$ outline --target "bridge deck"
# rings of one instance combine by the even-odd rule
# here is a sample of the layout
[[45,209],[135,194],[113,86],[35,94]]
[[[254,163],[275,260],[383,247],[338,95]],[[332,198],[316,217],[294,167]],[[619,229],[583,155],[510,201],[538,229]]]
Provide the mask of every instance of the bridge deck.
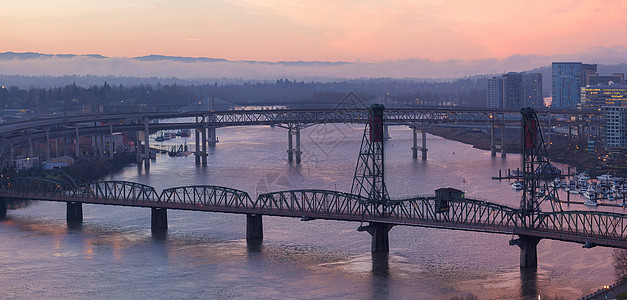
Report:
[[23,179],[18,181],[0,182],[0,197],[6,198],[85,203],[123,206],[144,207],[243,214],[255,214],[299,218],[381,223],[516,235],[520,235],[621,248],[627,248],[627,215],[611,213],[579,211],[536,213],[524,219],[517,209],[488,202],[469,199],[439,199],[435,197],[423,197],[399,201],[393,201],[383,204],[371,203],[359,196],[341,192],[320,190],[304,190],[286,191],[263,194],[253,201],[245,191],[215,186],[195,186],[177,187],[164,190],[159,194],[152,187],[130,182],[99,182],[73,188],[54,182],[38,179]]

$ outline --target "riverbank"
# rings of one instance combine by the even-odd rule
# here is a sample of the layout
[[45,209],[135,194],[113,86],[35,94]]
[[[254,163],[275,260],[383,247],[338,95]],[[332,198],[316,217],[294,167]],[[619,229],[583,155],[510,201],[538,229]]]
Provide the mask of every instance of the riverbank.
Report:
[[103,177],[119,171],[128,165],[136,162],[135,153],[125,153],[116,154],[113,158],[81,158],[73,165],[66,168],[49,170],[35,169],[24,170],[17,173],[7,173],[6,176],[33,177],[41,177],[62,182],[75,181],[72,183],[81,184],[96,181]]
[[[627,168],[619,162],[610,160],[605,154],[598,152],[591,152],[586,151],[587,145],[574,143],[573,141],[569,141],[566,137],[554,134],[551,141],[551,147],[547,150],[550,161],[566,164],[573,166],[579,171],[587,171],[593,176],[609,173],[616,176],[627,177]],[[490,134],[477,130],[441,127],[432,127],[427,129],[428,133],[448,139],[471,145],[475,148],[489,151],[491,147]],[[520,130],[512,129],[506,131],[505,136],[507,153],[521,153],[521,135]]]

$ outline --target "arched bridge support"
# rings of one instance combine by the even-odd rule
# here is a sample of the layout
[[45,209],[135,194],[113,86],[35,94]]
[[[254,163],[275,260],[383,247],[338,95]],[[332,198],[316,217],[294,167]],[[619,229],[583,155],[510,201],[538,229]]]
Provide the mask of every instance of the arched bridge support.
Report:
[[153,231],[160,230],[164,230],[168,228],[167,215],[167,209],[165,208],[158,208],[154,207],[152,208],[151,209],[151,230]]
[[386,223],[371,222],[366,226],[360,226],[357,231],[366,231],[372,236],[371,253],[389,253],[389,239],[388,234],[391,229],[394,225]]
[[6,216],[7,208],[7,204],[5,199],[4,198],[0,198],[0,220],[4,219]]
[[517,245],[520,249],[520,268],[537,268],[537,245],[541,239],[537,237],[525,236],[521,235],[518,239],[511,240],[509,245]]
[[255,240],[259,240],[263,239],[263,234],[262,215],[258,214],[247,214],[246,221],[246,239],[249,241]]
[[67,224],[72,226],[73,225],[79,225],[83,222],[83,218],[82,203],[80,202],[67,202],[66,216]]

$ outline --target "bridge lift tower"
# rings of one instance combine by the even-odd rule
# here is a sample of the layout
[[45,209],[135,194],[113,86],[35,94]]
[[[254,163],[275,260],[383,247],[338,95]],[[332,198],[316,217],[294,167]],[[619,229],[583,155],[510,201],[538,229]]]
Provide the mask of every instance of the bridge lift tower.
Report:
[[[385,184],[384,173],[384,141],[385,137],[384,133],[383,114],[384,106],[380,104],[374,104],[369,108],[368,117],[368,123],[366,124],[358,158],[351,190],[351,194],[358,195],[367,198],[369,203],[367,207],[375,212],[383,213],[388,205],[390,198]],[[372,235],[372,252],[389,252],[389,244],[388,233],[393,225],[385,223],[373,222],[369,222],[368,226],[359,226],[358,231],[366,231]]]
[[[540,206],[543,202],[548,201],[553,211],[562,211],[561,205],[556,188],[546,183],[551,179],[553,168],[549,162],[548,155],[537,116],[533,108],[528,107],[521,110],[522,118],[522,134],[521,138],[522,148],[522,179],[523,191],[520,206],[522,229],[531,229],[538,225],[539,221],[538,213],[541,212]],[[533,268],[537,267],[537,245],[540,239],[536,237],[532,237],[523,235],[519,235],[519,239],[513,239],[509,244],[519,246],[521,250],[520,258],[521,268],[529,267]]]

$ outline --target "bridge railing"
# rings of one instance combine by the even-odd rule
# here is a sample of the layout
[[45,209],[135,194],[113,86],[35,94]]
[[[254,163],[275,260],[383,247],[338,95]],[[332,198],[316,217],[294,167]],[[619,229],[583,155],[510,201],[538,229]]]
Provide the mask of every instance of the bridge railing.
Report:
[[160,202],[167,203],[177,204],[194,207],[205,207],[209,206],[229,208],[254,208],[255,203],[251,199],[247,192],[235,189],[220,186],[200,185],[191,186],[176,187],[163,190],[160,196]]

